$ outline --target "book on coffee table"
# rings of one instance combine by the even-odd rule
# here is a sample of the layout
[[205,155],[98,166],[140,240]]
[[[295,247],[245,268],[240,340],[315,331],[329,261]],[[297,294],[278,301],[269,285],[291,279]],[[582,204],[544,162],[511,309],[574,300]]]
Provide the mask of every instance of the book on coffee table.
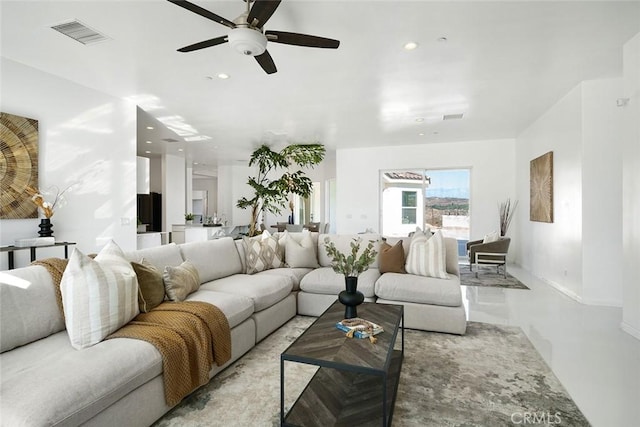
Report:
[[[380,325],[372,322],[368,322],[373,325],[373,333],[371,334],[366,331],[357,330],[352,334],[356,338],[367,338],[371,335],[376,335],[385,331]],[[349,326],[345,325],[341,320],[335,324],[336,329],[340,330],[346,333],[348,333],[353,330],[358,328],[358,326]]]

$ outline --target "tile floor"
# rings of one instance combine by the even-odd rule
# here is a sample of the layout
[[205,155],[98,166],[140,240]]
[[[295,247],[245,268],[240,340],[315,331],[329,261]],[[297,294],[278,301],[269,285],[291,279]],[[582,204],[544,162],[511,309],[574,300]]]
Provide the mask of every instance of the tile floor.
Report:
[[615,308],[583,305],[569,298],[517,266],[510,266],[508,271],[529,287],[531,291],[494,288],[463,287],[463,297],[469,320],[521,327],[536,348],[594,427],[617,427],[640,426],[640,341],[620,329],[622,314],[621,309]]

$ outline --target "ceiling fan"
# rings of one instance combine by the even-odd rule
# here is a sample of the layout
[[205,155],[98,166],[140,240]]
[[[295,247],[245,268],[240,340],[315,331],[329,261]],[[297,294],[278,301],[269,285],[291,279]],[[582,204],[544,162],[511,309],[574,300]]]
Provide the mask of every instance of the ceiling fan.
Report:
[[[179,52],[189,52],[222,44],[228,42],[237,51],[245,55],[253,56],[267,74],[276,73],[277,69],[273,60],[266,48],[267,41],[278,43],[308,47],[337,49],[341,43],[337,40],[310,35],[279,31],[263,30],[264,26],[280,4],[281,0],[245,0],[248,9],[233,21],[228,20],[188,1],[182,0],[167,0],[177,5],[208,19],[230,28],[229,34],[203,41],[178,49]],[[249,3],[253,3],[252,8]]]

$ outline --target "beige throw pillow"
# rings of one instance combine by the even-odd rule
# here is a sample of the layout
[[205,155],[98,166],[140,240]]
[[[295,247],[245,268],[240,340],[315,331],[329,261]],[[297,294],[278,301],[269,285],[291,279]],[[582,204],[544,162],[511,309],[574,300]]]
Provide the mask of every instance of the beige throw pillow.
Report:
[[407,273],[423,276],[447,279],[444,241],[441,231],[438,229],[430,239],[425,236],[419,236],[412,239],[407,261],[405,266]]
[[309,232],[302,232],[302,238],[299,243],[289,236],[285,242],[286,248],[285,252],[286,256],[285,260],[287,265],[292,268],[315,268],[319,267],[317,259],[316,246],[313,241]]
[[72,345],[75,349],[83,349],[98,343],[110,334],[126,324],[138,314],[138,287],[136,273],[118,245],[111,240],[93,260],[76,248],[71,255],[61,281],[61,289],[66,328]]
[[489,233],[484,236],[483,243],[489,243],[497,241],[501,238],[500,237],[497,231],[492,231],[494,232]]
[[165,295],[165,289],[161,272],[145,258],[142,258],[140,262],[130,262],[137,276],[138,284],[138,299],[140,311],[144,313],[148,312],[163,302]]
[[190,261],[186,260],[180,265],[175,267],[166,266],[163,273],[163,277],[166,295],[170,301],[184,301],[188,295],[198,290],[200,285],[200,279],[199,274],[195,266]]

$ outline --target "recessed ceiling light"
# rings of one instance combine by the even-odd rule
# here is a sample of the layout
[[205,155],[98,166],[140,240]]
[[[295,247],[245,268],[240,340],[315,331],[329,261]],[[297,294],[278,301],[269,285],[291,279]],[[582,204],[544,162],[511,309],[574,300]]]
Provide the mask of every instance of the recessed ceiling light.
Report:
[[230,76],[228,74],[224,73],[220,73],[216,76],[220,79],[228,79]]
[[152,141],[147,140],[146,143],[148,144],[152,144]]
[[417,122],[424,122],[425,119],[421,117],[419,117],[414,120]]
[[183,152],[184,150],[181,148],[178,149],[179,152]]
[[408,42],[402,47],[406,50],[413,50],[417,48],[418,47],[418,43],[414,42]]
[[193,165],[198,165],[199,163],[198,162],[194,162]]
[[422,132],[417,135],[421,136],[424,136],[426,134]]
[[151,154],[151,151],[148,150],[144,152],[147,154]]
[[154,128],[153,126],[147,126],[146,129],[151,130],[155,129]]

